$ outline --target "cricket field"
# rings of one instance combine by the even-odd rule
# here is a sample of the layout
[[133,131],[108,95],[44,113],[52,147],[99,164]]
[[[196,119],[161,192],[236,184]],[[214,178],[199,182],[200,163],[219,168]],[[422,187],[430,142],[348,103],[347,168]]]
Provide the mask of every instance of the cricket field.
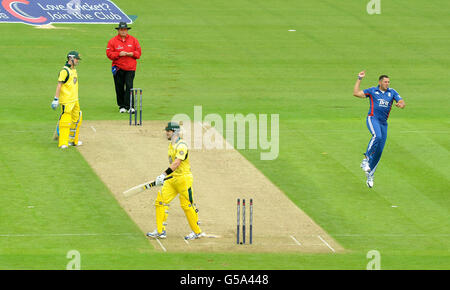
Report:
[[[449,1],[381,0],[381,13],[370,15],[366,10],[367,1],[312,1],[172,0],[133,1],[115,0],[126,14],[135,16],[130,33],[140,41],[142,48],[134,83],[143,90],[143,128],[128,127],[128,115],[118,113],[110,62],[105,53],[107,41],[117,33],[114,24],[56,24],[49,30],[23,24],[0,24],[4,40],[0,46],[1,71],[0,121],[0,269],[67,269],[75,253],[79,254],[81,269],[222,269],[226,270],[289,269],[367,269],[377,254],[380,269],[450,269],[450,159],[449,76],[450,68]],[[204,247],[196,247],[196,241],[182,242],[182,235],[190,232],[176,200],[171,203],[174,229],[182,229],[161,242],[164,248],[145,237],[145,232],[154,230],[154,190],[129,202],[120,198],[118,193],[135,185],[154,178],[167,168],[166,148],[158,145],[132,150],[146,140],[165,143],[163,126],[176,114],[185,114],[193,119],[195,106],[201,106],[203,115],[214,114],[226,119],[227,114],[278,116],[278,154],[274,160],[262,160],[260,148],[241,148],[215,162],[212,155],[201,164],[200,158],[208,153],[193,150],[192,162],[202,226],[221,237],[203,241]],[[389,74],[392,85],[406,101],[406,109],[392,108],[389,120],[389,137],[375,177],[375,187],[369,190],[359,165],[370,137],[365,121],[369,103],[351,95],[358,72],[365,69],[367,75],[361,84],[364,88],[376,86],[379,74]],[[55,92],[58,74],[70,50],[78,50],[82,56],[78,69],[80,102],[84,120],[80,138],[84,147],[59,150],[52,137],[60,113],[49,107]],[[255,245],[235,245],[236,197],[251,197],[257,190],[260,197],[255,197]],[[229,201],[212,188],[225,188],[215,182],[229,180]],[[291,234],[286,221],[290,217],[299,217],[298,231]],[[250,184],[249,171],[238,171],[246,167],[258,176],[260,183]],[[126,160],[142,161],[135,173]],[[136,157],[136,152],[148,155],[152,162]],[[264,211],[272,211],[273,215],[264,220]],[[274,238],[279,231],[284,237]],[[170,244],[176,238],[180,244]]]

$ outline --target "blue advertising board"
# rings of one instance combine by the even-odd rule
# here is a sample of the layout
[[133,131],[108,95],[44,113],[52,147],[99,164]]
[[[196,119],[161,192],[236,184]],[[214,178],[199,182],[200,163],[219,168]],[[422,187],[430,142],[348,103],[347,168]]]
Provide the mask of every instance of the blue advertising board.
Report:
[[111,1],[107,0],[0,0],[0,23],[23,23],[31,25],[42,25],[56,23],[85,23],[109,24],[123,22],[132,23],[132,21],[118,6]]

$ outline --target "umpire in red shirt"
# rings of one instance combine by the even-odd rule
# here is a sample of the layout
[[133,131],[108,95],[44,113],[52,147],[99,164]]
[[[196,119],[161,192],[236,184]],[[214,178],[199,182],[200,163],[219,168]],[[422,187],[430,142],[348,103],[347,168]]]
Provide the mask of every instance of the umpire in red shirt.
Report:
[[112,72],[114,79],[118,108],[120,113],[124,113],[130,110],[134,113],[134,104],[130,104],[130,89],[133,88],[133,82],[135,75],[137,61],[135,61],[141,57],[141,48],[138,40],[134,37],[128,34],[128,30],[131,29],[125,22],[120,22],[118,27],[114,29],[118,30],[118,35],[109,40],[106,51],[107,56],[112,62]]

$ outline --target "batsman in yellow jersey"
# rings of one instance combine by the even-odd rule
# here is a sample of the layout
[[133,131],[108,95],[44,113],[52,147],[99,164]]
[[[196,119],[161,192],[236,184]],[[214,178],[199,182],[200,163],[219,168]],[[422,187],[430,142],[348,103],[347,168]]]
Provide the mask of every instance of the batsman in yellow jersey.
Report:
[[[187,240],[197,239],[204,236],[198,224],[198,211],[195,207],[193,196],[193,177],[190,169],[189,154],[188,146],[181,137],[180,130],[180,125],[176,122],[169,122],[165,129],[167,138],[170,141],[168,150],[168,154],[170,166],[166,171],[156,178],[156,185],[163,185],[162,189],[158,193],[155,203],[157,229],[153,232],[146,233],[148,237],[157,238],[166,238],[166,230],[165,226],[168,215],[169,203],[179,194],[180,204],[186,216],[192,232],[184,237]],[[168,176],[173,178],[165,180]]]
[[61,115],[58,124],[57,131],[59,136],[58,147],[62,149],[68,148],[68,146],[78,146],[83,143],[79,140],[79,132],[82,121],[82,114],[79,103],[78,94],[78,77],[76,67],[81,59],[80,54],[76,51],[70,51],[67,56],[67,62],[59,74],[58,79],[58,83],[54,99],[51,106],[54,111],[61,104]]

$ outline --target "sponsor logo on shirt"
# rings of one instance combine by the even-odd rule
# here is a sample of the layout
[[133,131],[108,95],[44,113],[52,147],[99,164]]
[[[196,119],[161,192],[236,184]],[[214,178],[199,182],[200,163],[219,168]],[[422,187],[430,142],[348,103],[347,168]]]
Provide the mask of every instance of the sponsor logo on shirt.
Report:
[[387,107],[389,106],[389,102],[383,99],[377,99],[379,102],[379,106],[382,107]]

